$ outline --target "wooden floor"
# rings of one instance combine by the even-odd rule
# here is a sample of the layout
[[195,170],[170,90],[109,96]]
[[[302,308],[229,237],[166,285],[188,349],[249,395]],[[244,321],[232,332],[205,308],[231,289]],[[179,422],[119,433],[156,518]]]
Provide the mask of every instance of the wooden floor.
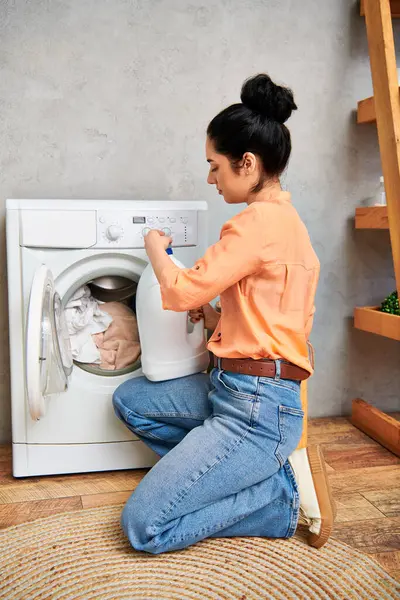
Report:
[[[334,537],[374,557],[387,571],[400,580],[400,459],[352,426],[345,417],[313,419],[309,424],[309,443],[319,443],[323,447],[331,483],[338,508],[337,520],[334,531]],[[146,472],[144,470],[15,479],[11,475],[11,446],[0,446],[0,527],[5,527],[62,512],[124,502]]]

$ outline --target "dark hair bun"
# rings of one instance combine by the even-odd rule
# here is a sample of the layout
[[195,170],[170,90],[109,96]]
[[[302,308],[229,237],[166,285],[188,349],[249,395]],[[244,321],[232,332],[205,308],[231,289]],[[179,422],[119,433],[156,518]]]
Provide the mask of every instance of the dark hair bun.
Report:
[[292,91],[289,89],[275,84],[267,74],[259,74],[245,81],[242,87],[241,94],[241,100],[243,104],[250,109],[259,113],[270,119],[278,122],[282,124],[289,119],[293,110],[297,110]]

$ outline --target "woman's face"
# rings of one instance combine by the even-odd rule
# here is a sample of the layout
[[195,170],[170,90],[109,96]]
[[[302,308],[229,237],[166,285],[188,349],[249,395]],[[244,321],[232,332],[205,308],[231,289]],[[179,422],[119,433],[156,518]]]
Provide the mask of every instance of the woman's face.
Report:
[[207,182],[212,185],[215,185],[218,191],[224,198],[225,202],[232,204],[248,202],[253,187],[257,182],[258,162],[254,155],[250,153],[246,153],[243,158],[243,163],[237,170],[233,170],[229,159],[224,155],[217,153],[212,140],[207,136],[206,145],[206,158],[210,166]]

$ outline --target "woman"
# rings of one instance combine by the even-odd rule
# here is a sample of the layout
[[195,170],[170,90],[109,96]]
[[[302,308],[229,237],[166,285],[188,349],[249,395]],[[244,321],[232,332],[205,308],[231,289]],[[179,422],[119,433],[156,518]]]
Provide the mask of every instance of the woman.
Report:
[[[116,390],[113,400],[116,414],[130,429],[162,458],[141,481],[124,508],[121,525],[134,548],[152,553],[181,549],[206,537],[243,536],[290,537],[295,533],[299,514],[299,495],[293,469],[287,458],[298,447],[302,434],[304,412],[300,397],[300,382],[313,374],[307,344],[312,325],[319,264],[305,227],[291,203],[289,193],[282,191],[279,178],[287,165],[291,151],[290,134],[284,123],[296,108],[291,90],[273,84],[267,75],[262,74],[249,79],[242,87],[241,102],[225,109],[212,120],[207,129],[206,156],[210,166],[208,181],[229,204],[247,203],[247,207],[223,226],[220,239],[191,269],[179,269],[164,252],[172,240],[153,230],[145,237],[145,247],[160,285],[164,309],[190,312],[193,321],[204,314],[207,327],[214,331],[208,346],[214,357],[214,368],[210,376],[202,374],[154,384],[141,377],[127,381]],[[219,294],[221,302],[221,318],[208,303]]]

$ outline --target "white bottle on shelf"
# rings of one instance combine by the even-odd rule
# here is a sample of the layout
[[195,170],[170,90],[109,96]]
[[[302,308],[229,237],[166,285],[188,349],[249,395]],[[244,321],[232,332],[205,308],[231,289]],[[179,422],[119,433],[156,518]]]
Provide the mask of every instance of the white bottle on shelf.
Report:
[[374,197],[374,206],[386,206],[386,196],[384,184],[384,178],[385,177],[381,176],[379,186],[377,191]]

